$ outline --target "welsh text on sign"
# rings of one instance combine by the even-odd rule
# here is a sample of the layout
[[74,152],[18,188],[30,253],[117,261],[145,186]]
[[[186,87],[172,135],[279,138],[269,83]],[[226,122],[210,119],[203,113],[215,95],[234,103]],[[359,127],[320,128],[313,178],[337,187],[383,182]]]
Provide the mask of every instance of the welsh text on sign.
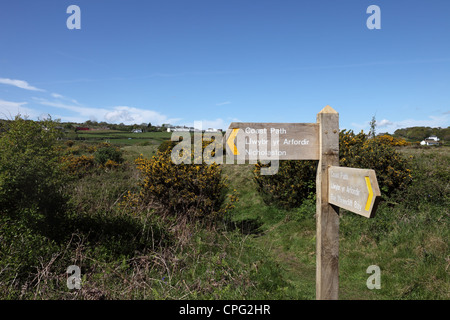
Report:
[[319,160],[318,133],[318,125],[305,123],[241,123],[235,122],[230,124],[228,132],[227,144],[232,154],[239,159],[248,160]]
[[334,166],[330,166],[328,170],[328,179],[329,203],[363,216],[369,218],[374,215],[378,201],[381,195],[377,181],[375,171],[370,169],[360,169]]

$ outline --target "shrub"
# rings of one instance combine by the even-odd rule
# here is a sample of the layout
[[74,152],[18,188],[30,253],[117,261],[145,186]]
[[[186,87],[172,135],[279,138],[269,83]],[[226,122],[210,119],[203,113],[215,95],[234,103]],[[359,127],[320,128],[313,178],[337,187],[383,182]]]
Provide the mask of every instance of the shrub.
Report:
[[450,155],[444,152],[440,153],[435,152],[427,154],[424,153],[420,154],[418,152],[410,156],[412,164],[413,180],[411,184],[405,192],[394,192],[393,200],[404,205],[405,207],[416,210],[419,210],[421,206],[428,204],[440,205],[446,208],[450,207],[450,194],[449,190],[450,186],[448,182],[450,179]]
[[299,207],[305,199],[314,197],[315,193],[315,182],[317,166],[318,161],[302,161],[293,160],[289,161],[280,161],[278,173],[274,175],[260,175],[261,168],[265,166],[257,163],[254,169],[254,180],[256,183],[257,190],[262,196],[264,201],[268,204],[275,204],[284,208],[288,208]]
[[40,267],[40,262],[49,260],[57,255],[59,247],[55,242],[44,236],[35,232],[34,228],[30,227],[26,220],[25,216],[14,219],[5,215],[0,215],[0,255],[0,264],[1,276],[0,280],[1,296],[2,299],[17,299],[21,298],[22,292],[28,287],[34,287],[38,278],[35,271]]
[[[412,182],[412,176],[409,161],[392,147],[393,140],[381,138],[368,139],[362,131],[356,135],[353,131],[341,130],[339,140],[339,150],[340,166],[347,167],[374,169],[383,195],[388,196],[395,190],[403,190]],[[266,203],[273,204],[286,208],[299,207],[304,200],[313,197],[316,191],[315,186],[317,161],[280,161],[279,172],[275,175],[260,176],[261,163],[255,164],[254,177],[257,187]]]
[[177,142],[169,140],[165,140],[157,148],[159,152],[162,152],[171,151],[176,144],[177,144]]
[[94,158],[96,163],[103,166],[110,160],[113,161],[118,164],[122,163],[124,160],[122,156],[122,153],[120,149],[105,143],[103,146],[98,147],[94,153]]
[[87,152],[91,154],[95,153],[97,151],[97,147],[95,146],[88,146],[87,148]]
[[69,155],[61,158],[61,161],[63,165],[63,169],[71,175],[81,177],[85,175],[95,168],[94,156],[91,155],[89,156],[84,155],[80,156]]
[[109,169],[113,169],[118,167],[119,165],[118,163],[113,160],[107,160],[105,164],[104,163],[105,168]]
[[390,140],[375,138],[371,139],[367,139],[362,131],[356,135],[351,131],[344,130],[340,132],[340,166],[358,168],[365,168],[375,170],[382,195],[387,196],[391,194],[394,190],[403,190],[412,182],[412,176],[409,161],[392,147]]
[[74,141],[70,140],[69,140],[65,142],[65,145],[68,147],[72,147],[74,145]]
[[[100,145],[94,146],[90,146],[82,144],[80,145],[73,145],[68,148],[59,151],[65,155],[60,158],[60,161],[63,169],[72,176],[82,177],[98,168],[107,169],[111,170],[119,167],[122,162],[124,161],[121,150],[112,146],[108,143],[101,143]],[[83,150],[85,154],[79,155]]]
[[55,122],[48,120],[38,122],[22,119],[18,116],[14,120],[4,124],[3,132],[0,133],[0,205],[1,211],[13,214],[23,212],[24,209],[30,208],[46,216],[55,214],[60,211],[65,201],[61,191],[64,181],[59,165],[56,144],[57,139],[60,135],[59,130],[55,128]]
[[405,140],[401,138],[397,138],[390,135],[384,134],[385,135],[377,136],[376,138],[377,140],[383,144],[384,144],[392,146],[407,146],[411,144]]
[[238,200],[234,195],[230,195],[230,202],[225,204],[227,186],[219,165],[215,164],[210,165],[204,164],[173,164],[171,157],[171,151],[161,152],[149,159],[140,157],[135,161],[142,177],[140,185],[140,192],[137,194],[129,192],[122,205],[127,208],[136,208],[140,205],[147,205],[151,203],[157,203],[170,216],[175,217],[178,221],[182,220],[187,222],[194,221],[209,222],[224,214],[233,207],[233,202]]

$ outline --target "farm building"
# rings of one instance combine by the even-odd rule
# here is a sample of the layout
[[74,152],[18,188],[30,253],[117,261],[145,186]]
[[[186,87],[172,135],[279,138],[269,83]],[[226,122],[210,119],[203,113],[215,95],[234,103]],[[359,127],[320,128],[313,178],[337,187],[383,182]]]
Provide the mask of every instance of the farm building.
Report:
[[421,142],[420,144],[423,145],[431,146],[432,145],[439,145],[440,143],[440,139],[438,137],[434,136],[431,136],[422,141]]
[[194,127],[179,126],[175,126],[177,127],[169,127],[167,128],[167,132],[201,132],[201,130],[193,128]]

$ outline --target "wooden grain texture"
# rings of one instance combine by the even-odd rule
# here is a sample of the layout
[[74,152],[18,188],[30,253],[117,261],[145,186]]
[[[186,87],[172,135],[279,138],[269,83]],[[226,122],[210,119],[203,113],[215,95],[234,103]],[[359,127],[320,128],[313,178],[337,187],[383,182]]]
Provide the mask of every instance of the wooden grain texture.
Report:
[[338,264],[339,256],[339,208],[328,203],[328,166],[339,166],[339,115],[335,110],[327,105],[317,116],[317,122],[319,125],[319,149],[320,157],[317,171],[316,188],[316,196],[317,200],[316,207],[316,226],[317,230],[316,241],[316,299],[321,300],[334,300],[338,299],[339,278],[339,268]]
[[365,169],[341,167],[337,167],[331,166],[328,171],[328,176],[329,182],[328,189],[329,203],[333,204],[339,207],[368,218],[370,218],[374,216],[381,193],[377,181],[375,171],[371,169]]
[[[277,156],[279,160],[319,160],[319,126],[315,123],[255,123],[233,122],[230,125],[226,135],[228,143],[228,137],[234,138],[234,134],[231,135],[233,129],[240,129],[236,133],[235,143],[238,153],[237,158],[244,160],[274,160]],[[230,148],[231,141],[227,147]]]

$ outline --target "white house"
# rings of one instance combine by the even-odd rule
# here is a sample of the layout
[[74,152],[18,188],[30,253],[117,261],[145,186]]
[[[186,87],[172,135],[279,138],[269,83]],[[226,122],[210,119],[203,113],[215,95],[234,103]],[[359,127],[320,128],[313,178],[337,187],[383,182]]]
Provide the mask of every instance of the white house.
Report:
[[[167,132],[202,132],[202,130],[194,128],[194,127],[181,126],[177,126],[175,127],[169,127],[167,128]],[[214,129],[210,128],[207,130],[216,130],[218,129]],[[218,132],[216,131],[205,131],[208,132]]]
[[167,128],[167,132],[191,132],[195,129],[191,127],[181,126],[177,126],[175,127],[169,127]]
[[440,139],[438,137],[434,136],[431,136],[422,141],[421,142],[420,144],[423,145],[431,146],[432,145],[439,145],[439,143]]
[[212,133],[215,132],[219,132],[223,131],[221,129],[209,128],[204,131],[206,132]]

